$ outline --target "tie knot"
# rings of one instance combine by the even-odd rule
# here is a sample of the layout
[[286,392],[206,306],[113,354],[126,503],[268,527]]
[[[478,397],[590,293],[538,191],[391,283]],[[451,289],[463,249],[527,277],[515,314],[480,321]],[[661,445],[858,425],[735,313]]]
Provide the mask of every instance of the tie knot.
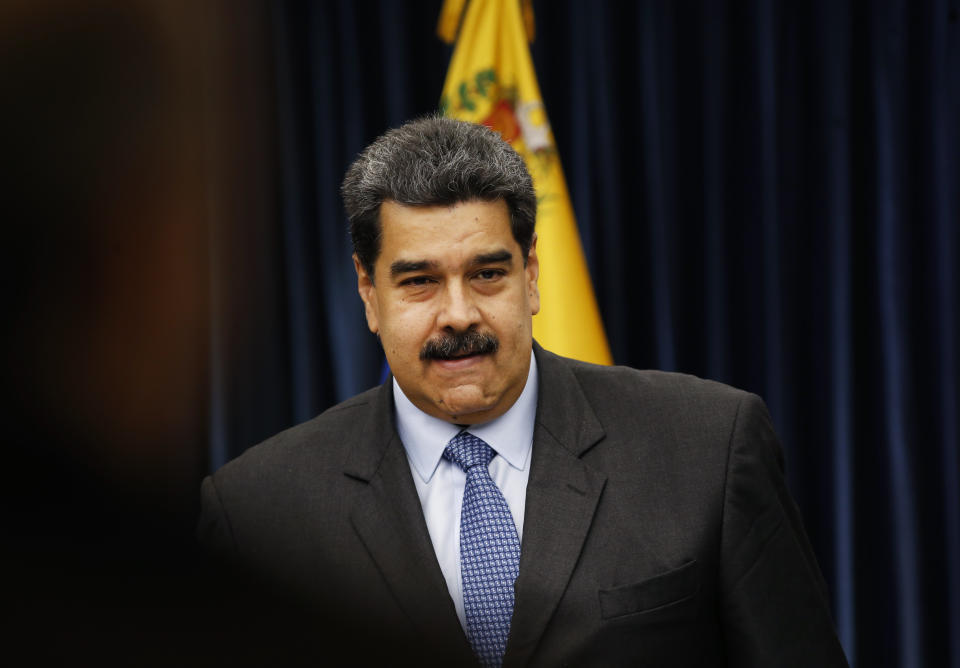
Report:
[[456,463],[466,472],[474,466],[481,465],[486,469],[493,457],[493,450],[486,442],[470,433],[465,431],[459,433],[449,442],[444,451],[443,456],[447,459]]

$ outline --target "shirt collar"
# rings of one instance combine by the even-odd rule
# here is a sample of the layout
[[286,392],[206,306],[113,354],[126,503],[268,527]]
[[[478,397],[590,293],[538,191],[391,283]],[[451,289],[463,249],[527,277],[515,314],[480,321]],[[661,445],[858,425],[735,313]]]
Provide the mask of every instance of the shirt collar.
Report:
[[[531,361],[527,379],[521,395],[503,415],[486,423],[469,426],[466,430],[486,442],[515,469],[524,470],[528,464],[532,445],[538,390],[538,378],[535,358],[531,350]],[[463,429],[456,425],[426,414],[414,405],[405,395],[394,377],[393,390],[397,429],[413,467],[425,483],[429,483],[442,457],[444,449],[451,439]]]

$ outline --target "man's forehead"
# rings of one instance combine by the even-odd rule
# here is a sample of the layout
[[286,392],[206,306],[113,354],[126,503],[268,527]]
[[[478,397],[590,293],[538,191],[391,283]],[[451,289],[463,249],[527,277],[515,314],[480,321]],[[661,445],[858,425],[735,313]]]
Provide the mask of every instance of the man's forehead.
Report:
[[492,202],[474,201],[452,205],[420,206],[401,205],[391,201],[384,202],[381,209],[381,245],[403,255],[419,255],[421,250],[439,253],[455,246],[470,246],[474,248],[471,254],[479,252],[492,252],[511,244],[513,239],[508,210],[502,200]]

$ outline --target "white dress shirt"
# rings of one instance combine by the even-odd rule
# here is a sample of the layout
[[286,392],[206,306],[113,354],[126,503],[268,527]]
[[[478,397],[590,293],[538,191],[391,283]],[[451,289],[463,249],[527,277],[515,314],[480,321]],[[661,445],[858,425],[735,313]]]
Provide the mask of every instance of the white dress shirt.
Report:
[[[425,414],[407,398],[394,378],[393,386],[398,432],[404,445],[433,546],[462,627],[466,630],[460,560],[460,519],[466,476],[458,465],[442,457],[446,444],[464,428]],[[538,392],[538,383],[535,359],[531,351],[531,363],[526,384],[520,396],[505,414],[487,423],[469,426],[466,430],[489,444],[495,453],[489,468],[492,479],[503,494],[511,512],[522,545],[524,513]]]

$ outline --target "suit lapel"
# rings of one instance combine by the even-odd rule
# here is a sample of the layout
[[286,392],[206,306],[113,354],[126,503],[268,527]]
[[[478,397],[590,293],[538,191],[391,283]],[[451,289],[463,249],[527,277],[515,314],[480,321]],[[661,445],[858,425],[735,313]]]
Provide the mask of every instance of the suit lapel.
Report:
[[583,464],[580,456],[604,437],[603,429],[584,396],[576,378],[563,361],[534,344],[539,373],[539,394],[530,477],[528,483],[520,571],[515,587],[516,603],[504,665],[524,665],[528,663],[569,582],[591,524],[607,476]]
[[[528,483],[520,571],[515,587],[516,603],[504,665],[527,665],[567,586],[573,573],[607,477],[585,465],[579,457],[604,437],[604,431],[583,394],[576,377],[562,360],[534,344],[539,373],[539,393],[530,477]],[[468,665],[476,662],[460,625],[435,555],[403,447],[394,429],[392,409],[392,386],[390,380],[376,393],[371,420],[343,468],[347,476],[368,483],[351,514],[352,524],[380,570],[396,600],[423,637],[434,643],[444,638],[443,648],[433,644],[430,651],[449,653],[451,665]]]
[[450,652],[452,662],[463,665],[473,661],[471,649],[458,620],[433,548],[404,449],[393,425],[392,404],[392,385],[389,379],[376,395],[371,419],[345,466],[345,475],[368,483],[351,513],[351,522],[381,572],[397,602],[425,639],[430,639],[434,658],[438,649],[436,639],[443,638],[444,652]]

